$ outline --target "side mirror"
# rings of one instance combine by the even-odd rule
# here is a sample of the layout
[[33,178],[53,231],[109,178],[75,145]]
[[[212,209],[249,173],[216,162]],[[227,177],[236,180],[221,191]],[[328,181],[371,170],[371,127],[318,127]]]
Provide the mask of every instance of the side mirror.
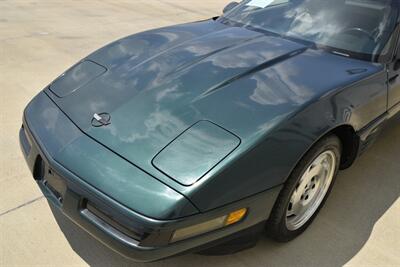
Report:
[[224,14],[230,11],[235,8],[235,7],[239,5],[239,3],[237,2],[232,2],[228,4],[223,10],[223,14]]

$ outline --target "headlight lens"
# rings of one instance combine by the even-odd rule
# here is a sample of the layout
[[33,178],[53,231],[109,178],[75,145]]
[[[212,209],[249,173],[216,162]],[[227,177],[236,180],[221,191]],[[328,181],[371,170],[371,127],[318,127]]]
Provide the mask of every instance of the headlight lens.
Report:
[[239,210],[232,212],[230,214],[213,219],[209,221],[177,230],[174,233],[171,240],[171,243],[183,240],[192,237],[216,230],[227,226],[232,225],[242,220],[247,213],[247,209],[244,208]]

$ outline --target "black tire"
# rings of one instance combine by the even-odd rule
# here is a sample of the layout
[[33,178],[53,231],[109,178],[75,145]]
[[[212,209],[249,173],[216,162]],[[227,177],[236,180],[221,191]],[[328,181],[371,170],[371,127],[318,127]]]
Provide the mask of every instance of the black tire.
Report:
[[[278,242],[287,242],[293,240],[301,234],[308,228],[323,206],[331,191],[335,181],[339,168],[342,149],[341,141],[334,135],[330,135],[317,142],[305,155],[299,162],[286,182],[277,199],[266,225],[266,229],[268,236]],[[289,206],[290,199],[299,181],[305,172],[319,155],[323,154],[326,151],[330,151],[334,152],[336,159],[336,164],[334,174],[329,188],[324,198],[319,206],[312,216],[303,226],[296,230],[292,231],[288,229],[286,221],[286,213]]]

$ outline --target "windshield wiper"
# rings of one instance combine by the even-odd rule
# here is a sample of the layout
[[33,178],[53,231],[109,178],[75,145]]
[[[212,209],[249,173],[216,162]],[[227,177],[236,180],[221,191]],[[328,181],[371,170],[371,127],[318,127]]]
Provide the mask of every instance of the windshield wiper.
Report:
[[346,57],[350,57],[350,54],[345,53],[333,50],[331,50],[332,53],[338,55]]
[[367,61],[374,61],[371,54],[366,54],[358,53],[346,50],[344,51],[340,51],[333,49],[335,48],[328,47],[324,46],[326,47],[319,47],[335,55],[342,56],[342,57],[351,58]]

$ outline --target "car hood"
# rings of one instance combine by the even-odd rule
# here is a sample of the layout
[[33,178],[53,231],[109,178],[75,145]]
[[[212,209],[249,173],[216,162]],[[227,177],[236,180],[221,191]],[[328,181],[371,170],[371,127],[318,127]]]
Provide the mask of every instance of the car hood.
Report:
[[[249,30],[241,27],[233,27],[211,20],[155,30],[134,35],[115,42],[99,50],[56,80],[50,87],[48,93],[58,105],[81,130],[127,160],[174,187],[180,189],[163,170],[154,166],[154,157],[174,140],[189,128],[200,121],[207,121],[231,133],[236,138],[227,152],[237,156],[245,152],[283,120],[308,103],[332,90],[363,78],[377,71],[378,67],[369,63],[330,54],[320,50],[307,49],[303,44]],[[111,124],[104,127],[94,127],[91,122],[95,113],[107,113],[111,115]],[[161,164],[196,164],[196,162],[181,162],[165,161]],[[222,156],[207,166],[213,166],[224,162]]]

